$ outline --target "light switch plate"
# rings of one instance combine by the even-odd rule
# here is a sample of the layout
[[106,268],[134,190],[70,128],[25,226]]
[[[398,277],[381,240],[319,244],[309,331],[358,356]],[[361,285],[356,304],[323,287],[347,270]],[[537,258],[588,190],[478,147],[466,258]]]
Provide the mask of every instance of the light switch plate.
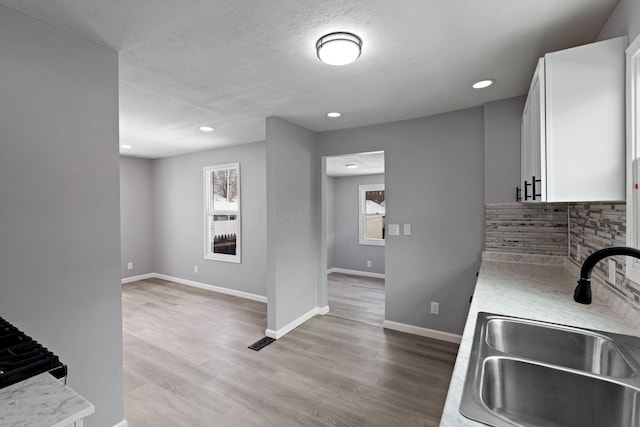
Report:
[[406,237],[407,236],[411,235],[411,224],[403,224],[403,233]]
[[398,236],[400,233],[399,224],[389,224],[388,234],[391,236]]

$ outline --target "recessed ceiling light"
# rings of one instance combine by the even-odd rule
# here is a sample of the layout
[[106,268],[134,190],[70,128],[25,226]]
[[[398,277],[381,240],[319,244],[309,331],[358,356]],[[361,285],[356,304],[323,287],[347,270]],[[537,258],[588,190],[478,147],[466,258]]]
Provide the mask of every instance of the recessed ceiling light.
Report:
[[482,80],[475,83],[471,86],[475,89],[480,89],[488,87],[494,84],[495,82],[495,80],[491,79],[485,79],[487,80]]
[[132,149],[132,146],[127,144],[122,144],[121,147],[123,149]]
[[350,169],[354,169],[358,167],[358,165],[354,164],[346,164],[346,168]]
[[318,40],[316,44],[317,55],[320,60],[329,65],[345,65],[353,62],[361,55],[362,41],[358,36],[351,33],[343,32],[333,32],[325,35]]
[[341,113],[337,112],[330,112],[326,114],[326,115],[331,118],[337,118],[341,116]]
[[203,126],[199,127],[199,130],[203,132],[210,132],[214,131],[214,128],[209,126]]

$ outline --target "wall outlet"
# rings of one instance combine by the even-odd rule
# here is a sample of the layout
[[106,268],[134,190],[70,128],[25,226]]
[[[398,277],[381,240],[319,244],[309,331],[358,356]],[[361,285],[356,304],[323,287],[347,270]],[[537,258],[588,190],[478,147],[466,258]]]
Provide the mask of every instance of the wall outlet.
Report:
[[609,281],[610,283],[615,285],[616,281],[616,264],[615,260],[610,260],[608,261],[609,267]]
[[403,224],[403,233],[406,237],[407,236],[411,235],[411,224]]
[[368,268],[371,268],[372,266],[372,262],[371,260],[367,260],[367,262],[366,263]]
[[127,267],[128,270],[132,270],[133,268],[133,262],[128,262]]
[[198,274],[197,273],[199,272],[198,265],[194,265],[194,273]]
[[431,314],[438,315],[439,315],[439,303],[437,302],[431,302]]

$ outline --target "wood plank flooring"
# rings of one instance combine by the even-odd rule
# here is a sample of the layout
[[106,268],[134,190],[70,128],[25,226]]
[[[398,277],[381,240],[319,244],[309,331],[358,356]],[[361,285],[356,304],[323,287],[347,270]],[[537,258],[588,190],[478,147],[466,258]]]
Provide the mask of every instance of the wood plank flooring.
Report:
[[245,426],[436,426],[439,422],[457,350],[457,345],[401,333],[362,323],[331,316],[317,316],[257,353],[246,347],[264,336],[266,324],[266,304],[260,303],[155,279],[123,284],[125,415],[130,427]]
[[385,283],[384,279],[380,279],[336,273],[332,273],[327,276],[328,298],[330,309],[329,315],[346,319],[358,321],[378,326],[382,326],[385,314]]

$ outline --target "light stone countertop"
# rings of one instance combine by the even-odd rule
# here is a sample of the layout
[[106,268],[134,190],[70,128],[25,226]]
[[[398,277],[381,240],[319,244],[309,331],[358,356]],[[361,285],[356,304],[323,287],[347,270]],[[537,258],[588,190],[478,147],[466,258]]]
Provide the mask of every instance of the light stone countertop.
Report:
[[94,413],[96,407],[58,380],[46,372],[7,387],[0,389],[0,427],[64,427]]
[[538,257],[519,256],[512,262],[488,260],[489,256],[484,256],[456,361],[440,425],[445,427],[458,426],[484,426],[461,415],[459,410],[478,311],[514,316],[555,323],[630,335],[640,336],[640,328],[613,311],[602,298],[598,298],[595,291],[592,305],[577,304],[573,300],[573,291],[577,283],[578,276],[569,268],[559,265],[541,265],[522,263],[526,261],[546,263],[551,261]]

